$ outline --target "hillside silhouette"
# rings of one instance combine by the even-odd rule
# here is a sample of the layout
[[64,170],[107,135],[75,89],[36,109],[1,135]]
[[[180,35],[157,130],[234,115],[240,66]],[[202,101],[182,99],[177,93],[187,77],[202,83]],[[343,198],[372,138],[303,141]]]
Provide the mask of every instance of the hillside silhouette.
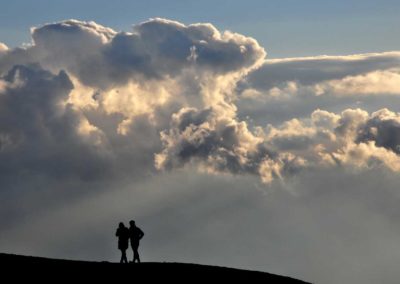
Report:
[[7,254],[0,254],[0,262],[3,277],[7,277],[11,276],[16,280],[20,280],[24,279],[31,280],[50,281],[54,283],[61,282],[68,280],[88,280],[92,283],[96,281],[117,283],[119,280],[122,284],[126,281],[138,283],[144,283],[162,279],[165,281],[175,283],[189,283],[193,282],[198,283],[211,283],[216,280],[230,281],[235,284],[237,280],[246,283],[282,283],[295,284],[308,283],[303,281],[287,277],[262,272],[195,264],[179,263],[161,263],[149,262],[130,264],[125,264],[105,262],[96,262],[65,260]]

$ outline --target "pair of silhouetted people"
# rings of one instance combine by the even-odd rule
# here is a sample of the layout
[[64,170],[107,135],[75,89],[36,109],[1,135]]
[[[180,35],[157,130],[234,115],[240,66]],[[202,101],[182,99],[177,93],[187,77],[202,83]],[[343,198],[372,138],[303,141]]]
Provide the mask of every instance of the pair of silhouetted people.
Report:
[[133,252],[133,262],[138,261],[136,262],[140,263],[140,259],[138,251],[139,245],[140,240],[144,235],[143,231],[135,225],[135,221],[132,220],[129,222],[130,226],[128,229],[121,221],[119,224],[119,226],[116,232],[116,236],[118,237],[118,249],[121,250],[121,258],[120,263],[128,263],[126,252],[128,248],[129,244],[129,239],[130,241]]

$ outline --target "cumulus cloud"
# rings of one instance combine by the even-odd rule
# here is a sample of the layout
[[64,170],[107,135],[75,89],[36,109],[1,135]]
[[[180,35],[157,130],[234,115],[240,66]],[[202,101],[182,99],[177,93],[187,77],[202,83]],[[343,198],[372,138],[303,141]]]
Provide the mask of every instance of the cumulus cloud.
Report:
[[[32,28],[32,45],[7,51],[0,59],[0,66],[4,76],[0,86],[3,93],[9,94],[12,85],[19,86],[20,78],[9,79],[17,63],[22,69],[37,63],[47,72],[67,77],[70,85],[61,99],[51,105],[55,110],[63,107],[76,116],[57,128],[70,127],[76,141],[70,143],[86,144],[96,150],[100,158],[109,157],[107,163],[120,164],[122,150],[119,146],[131,141],[146,148],[146,165],[154,154],[155,169],[173,169],[191,165],[210,173],[250,174],[259,176],[266,183],[292,175],[302,169],[324,165],[351,164],[350,153],[354,153],[354,148],[369,144],[382,149],[382,153],[373,157],[379,160],[388,150],[396,155],[396,138],[382,132],[387,128],[396,128],[395,124],[376,120],[375,115],[359,109],[350,109],[338,112],[313,110],[310,116],[282,120],[278,124],[264,120],[261,126],[251,120],[252,113],[243,118],[240,102],[247,99],[257,102],[265,97],[281,102],[291,101],[293,97],[307,98],[333,95],[350,96],[361,94],[397,94],[399,52],[345,56],[329,56],[265,60],[266,52],[254,39],[228,31],[222,33],[210,24],[184,24],[174,21],[156,18],[134,26],[132,32],[118,32],[93,22],[70,20]],[[153,129],[149,137],[142,137],[132,131],[141,125]],[[127,156],[134,158],[140,150],[127,145],[122,148],[134,152]],[[3,134],[3,145],[11,144],[12,135]],[[142,141],[151,137],[153,141],[147,149]],[[362,154],[364,160],[372,160],[370,156]],[[383,125],[371,127],[366,126],[374,123]],[[58,97],[52,94],[49,101]],[[48,92],[58,93],[57,88]]]
[[44,210],[36,207],[34,201],[42,195],[52,195],[50,191],[59,192],[52,202],[53,206],[64,200],[103,190],[127,180],[136,182],[155,174],[154,154],[163,151],[160,132],[168,127],[173,114],[187,108],[207,109],[212,105],[221,114],[231,118],[236,110],[233,90],[237,80],[263,63],[266,53],[256,40],[229,31],[221,32],[210,24],[197,24],[187,25],[164,19],[153,19],[134,26],[132,32],[118,32],[93,22],[70,20],[32,28],[32,44],[10,50],[1,44],[0,65],[0,139],[1,195],[9,200],[8,205],[1,208],[2,215],[10,217],[0,223],[1,228],[9,226],[20,217]]
[[[211,105],[230,116],[234,115],[235,109],[232,90],[237,80],[263,63],[266,53],[254,39],[227,31],[222,33],[210,24],[197,24],[185,25],[174,21],[156,18],[134,26],[132,32],[118,32],[93,22],[70,20],[32,28],[32,45],[10,50],[2,46],[4,54],[0,59],[0,72],[3,76],[0,86],[3,100],[2,153],[9,147],[23,148],[18,141],[36,141],[26,144],[26,149],[12,155],[25,157],[15,168],[31,165],[42,164],[43,168],[36,166],[35,171],[41,174],[59,169],[60,173],[68,173],[71,169],[79,177],[87,172],[98,172],[95,177],[102,177],[117,168],[126,173],[137,168],[126,166],[134,161],[147,167],[147,171],[152,171],[153,155],[161,150],[159,132],[168,126],[168,121],[173,113],[188,107],[207,108]],[[65,80],[65,85],[61,86],[53,83],[52,74],[58,74],[54,81]],[[18,109],[30,109],[33,117],[28,113],[18,115]],[[44,76],[41,81],[37,77]]]
[[397,155],[400,147],[398,136],[400,115],[385,109],[369,114],[365,111],[360,109],[346,109],[340,115],[321,110],[314,111],[309,118],[289,120],[278,126],[268,125],[265,129],[257,128],[254,135],[248,128],[247,123],[234,120],[219,120],[211,110],[201,112],[191,109],[182,111],[174,116],[170,130],[162,132],[161,136],[164,144],[164,150],[156,156],[156,165],[160,168],[182,167],[186,164],[196,163],[200,164],[200,168],[210,172],[228,172],[234,174],[245,173],[258,175],[262,181],[269,183],[275,178],[283,178],[291,175],[303,169],[325,167],[354,166],[361,169],[365,169],[382,165],[393,171],[398,172],[400,168],[400,156]]
[[305,119],[301,121],[295,119],[277,128],[270,126],[267,137],[275,148],[292,152],[302,156],[314,166],[333,165],[355,165],[360,168],[370,168],[379,165],[384,165],[388,168],[394,171],[398,171],[399,158],[396,151],[397,144],[396,135],[398,128],[396,121],[399,117],[399,113],[394,113],[384,109],[378,111],[370,114],[360,109],[347,109],[339,114],[330,113],[325,111],[317,110],[313,112],[310,119]]
[[265,144],[262,137],[252,133],[248,128],[246,122],[237,120],[230,117],[223,117],[214,110],[210,109],[199,111],[195,109],[183,109],[173,116],[170,130],[161,132],[161,138],[164,145],[163,151],[155,156],[155,159],[157,168],[169,169],[181,167],[192,162],[197,163],[203,171],[221,173],[226,172],[236,174],[244,174],[248,173],[260,175],[261,179],[266,182],[270,182],[277,177],[281,177],[284,172],[295,170],[303,161],[294,156],[287,153],[280,153],[271,151]]
[[107,113],[122,113],[126,119],[120,129],[123,134],[134,116],[146,114],[154,117],[154,110],[162,106],[166,108],[172,105],[180,105],[173,110],[188,106],[203,107],[218,104],[225,109],[227,98],[232,96],[231,90],[238,79],[263,63],[266,54],[263,48],[258,45],[257,41],[249,37],[227,31],[222,33],[210,24],[197,24],[185,25],[174,21],[156,18],[134,26],[133,32],[117,32],[92,22],[85,22],[71,20],[45,25],[32,29],[33,44],[29,47],[14,49],[0,60],[0,71],[5,72],[15,64],[39,63],[53,72],[66,71],[75,85],[72,96],[73,103],[81,107],[101,105]]
[[[251,201],[243,206],[243,196],[232,198],[239,208],[258,206],[251,216],[260,216],[259,209],[271,218],[268,223],[285,236],[292,236],[273,218],[287,212],[286,199],[271,199],[266,208],[257,195],[288,190],[290,196],[295,190],[311,192],[304,201],[302,218],[293,218],[284,227],[293,228],[311,215],[306,210],[328,177],[330,182],[329,190],[335,193],[336,182],[343,187],[357,185],[357,177],[362,175],[364,184],[359,186],[360,193],[368,182],[369,173],[376,179],[387,174],[397,181],[400,168],[399,52],[391,52],[343,56],[324,56],[267,60],[265,50],[252,38],[229,31],[220,31],[209,23],[184,24],[170,20],[157,18],[135,25],[130,32],[120,32],[93,22],[68,20],[32,28],[32,44],[18,48],[10,48],[0,43],[0,197],[9,202],[0,208],[0,215],[7,216],[0,223],[0,229],[11,229],[9,236],[21,232],[14,248],[18,247],[32,227],[17,223],[22,220],[34,220],[42,229],[55,223],[51,211],[68,220],[70,207],[78,217],[95,203],[93,214],[79,224],[80,230],[93,221],[108,218],[107,225],[112,226],[114,219],[97,213],[107,207],[113,218],[122,218],[127,210],[151,221],[153,228],[160,227],[159,216],[165,214],[173,218],[180,214],[170,208],[190,204],[193,219],[202,219],[204,208],[214,209],[215,193],[222,187],[217,207],[224,209],[232,205],[223,199],[234,183],[238,193],[250,183],[253,191]],[[187,179],[187,172],[197,192],[187,200],[182,180]],[[215,182],[208,183],[207,198],[203,200],[201,188],[208,177]],[[317,213],[331,201],[326,200],[314,208]],[[283,267],[288,258],[276,250]],[[201,209],[191,207],[200,200],[207,205]],[[271,211],[267,209],[277,200],[283,201]],[[44,251],[55,251],[42,241]],[[69,239],[76,239],[70,233],[75,225],[70,222]],[[338,201],[344,202],[348,200],[343,192]],[[353,210],[348,210],[355,220],[359,219]],[[339,217],[331,222],[337,224],[343,221]],[[83,246],[91,241],[89,232]],[[178,186],[180,193],[169,195]],[[269,230],[259,230],[265,237]],[[233,229],[226,235],[237,235]],[[288,240],[297,245],[297,238]],[[191,244],[193,236],[185,240]],[[70,206],[59,208],[60,203]],[[178,240],[174,245],[180,250]],[[319,228],[311,226],[319,234]],[[153,244],[161,243],[153,238]],[[227,213],[224,220],[231,219]]]
[[400,123],[399,114],[392,112],[387,109],[383,109],[374,113],[373,113],[371,117],[367,122],[364,128],[359,131],[357,139],[358,142],[374,141],[378,147],[383,147],[389,149],[398,154],[400,150],[399,148],[400,142],[400,135],[399,131]]
[[97,178],[104,167],[108,167],[105,157],[106,152],[102,149],[105,143],[103,133],[88,122],[84,116],[73,109],[71,105],[64,103],[73,86],[66,73],[62,71],[55,75],[36,66],[23,66],[15,65],[2,79],[4,86],[0,96],[0,138],[0,150],[3,181],[11,176],[23,173],[37,173],[59,177],[68,176],[78,176],[82,178]]
[[[158,80],[168,77],[174,77],[191,68],[195,65],[196,70],[204,70],[215,75],[240,72],[253,68],[261,64],[265,56],[265,52],[254,39],[227,31],[221,34],[212,24],[200,24],[184,25],[178,22],[156,18],[134,26],[133,32],[117,32],[111,29],[92,22],[83,22],[75,20],[68,20],[63,22],[48,24],[32,29],[33,45],[25,50],[25,56],[19,62],[26,60],[38,60],[45,66],[51,68],[65,69],[86,84],[98,87],[105,88],[126,82],[134,78],[154,79]],[[8,58],[2,60],[4,65]],[[196,58],[195,62],[189,58]]]
[[323,109],[333,112],[340,112],[347,108],[360,108],[373,112],[390,105],[391,109],[398,112],[397,101],[400,93],[399,84],[400,57],[399,52],[392,52],[374,53],[340,56],[321,56],[298,58],[291,58],[266,60],[263,66],[244,77],[238,84],[237,90],[240,99],[236,102],[238,109],[238,114],[241,119],[252,118],[256,124],[270,123],[279,124],[292,118],[306,117],[316,109]]

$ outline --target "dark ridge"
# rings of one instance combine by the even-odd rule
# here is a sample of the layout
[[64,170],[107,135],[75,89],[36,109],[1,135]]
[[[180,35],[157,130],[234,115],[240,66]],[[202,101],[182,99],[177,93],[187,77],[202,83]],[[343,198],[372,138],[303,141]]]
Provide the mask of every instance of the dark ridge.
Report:
[[205,265],[182,263],[158,262],[151,262],[122,264],[107,262],[97,262],[66,260],[8,254],[0,254],[0,263],[3,277],[11,277],[15,280],[19,280],[26,279],[30,281],[34,280],[47,281],[54,283],[63,282],[72,280],[78,284],[81,280],[90,280],[90,283],[100,282],[125,283],[126,281],[138,283],[150,282],[158,280],[162,280],[168,283],[195,283],[199,282],[208,283],[212,283],[217,280],[222,281],[226,283],[230,281],[242,283],[283,283],[294,284],[309,283],[288,277],[262,272]]

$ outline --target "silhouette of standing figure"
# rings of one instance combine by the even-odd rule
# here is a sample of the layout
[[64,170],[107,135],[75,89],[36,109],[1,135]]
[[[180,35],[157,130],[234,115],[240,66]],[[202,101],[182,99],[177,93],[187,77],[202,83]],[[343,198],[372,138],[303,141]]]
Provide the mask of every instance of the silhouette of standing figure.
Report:
[[140,263],[140,259],[138,251],[139,243],[140,240],[144,235],[143,231],[135,225],[135,221],[132,220],[128,223],[130,223],[129,232],[129,234],[131,245],[133,252],[133,264],[137,259],[138,263]]
[[120,221],[119,226],[116,232],[116,236],[118,237],[118,249],[121,250],[121,256],[120,263],[128,263],[127,257],[126,254],[126,250],[128,249],[129,243],[128,245],[129,239],[129,229],[121,222]]

